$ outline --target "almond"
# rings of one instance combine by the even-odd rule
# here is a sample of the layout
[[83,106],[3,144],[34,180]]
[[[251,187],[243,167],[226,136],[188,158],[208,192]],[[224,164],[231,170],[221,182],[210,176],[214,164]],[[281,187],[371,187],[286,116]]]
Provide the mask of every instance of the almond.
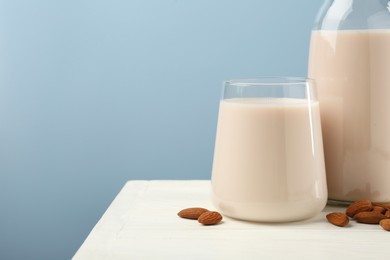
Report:
[[384,219],[379,222],[381,223],[379,223],[382,228],[387,231],[390,231],[390,219]]
[[328,221],[332,224],[337,226],[342,227],[346,226],[349,222],[349,219],[347,215],[343,213],[337,212],[332,212],[334,213],[327,214],[326,217]]
[[387,210],[386,208],[379,206],[373,206],[372,211],[373,212],[378,212],[382,214],[384,214]]
[[372,204],[370,200],[360,200],[351,204],[346,210],[346,215],[350,217],[354,217],[357,213],[366,211],[370,211],[372,208]]
[[196,207],[192,207],[194,208],[188,208],[184,209],[179,212],[178,211],[178,216],[183,217],[181,218],[193,219],[195,220],[199,218],[199,216],[206,212],[208,212],[208,210],[204,208]]
[[390,210],[387,210],[385,213],[385,217],[388,218],[390,218]]
[[222,219],[222,215],[219,213],[215,211],[209,211],[200,215],[198,219],[198,222],[204,225],[214,225],[219,223]]
[[384,215],[378,212],[373,211],[371,212],[363,212],[357,213],[354,217],[355,220],[360,223],[369,224],[379,224],[380,221],[386,218]]
[[390,209],[390,203],[384,203],[372,202],[372,205],[375,206],[380,206],[385,208]]

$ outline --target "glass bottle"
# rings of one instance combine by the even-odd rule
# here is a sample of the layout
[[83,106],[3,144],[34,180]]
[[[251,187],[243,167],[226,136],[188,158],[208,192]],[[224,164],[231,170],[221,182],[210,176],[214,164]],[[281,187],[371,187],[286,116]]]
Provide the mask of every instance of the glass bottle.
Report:
[[388,0],[327,0],[323,5],[318,15],[311,37],[308,76],[315,79],[318,87],[318,96],[320,104],[322,129],[323,133],[329,200],[349,202],[364,199],[380,202],[390,202],[390,4]]

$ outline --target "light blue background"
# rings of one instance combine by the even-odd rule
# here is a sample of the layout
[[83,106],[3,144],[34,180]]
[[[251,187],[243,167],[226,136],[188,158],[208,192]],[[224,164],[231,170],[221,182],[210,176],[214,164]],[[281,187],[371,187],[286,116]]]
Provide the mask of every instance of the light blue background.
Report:
[[322,0],[298,0],[290,1],[258,0],[231,1],[215,0],[133,0],[99,0],[0,0],[0,259],[54,259],[58,260],[71,258],[124,184],[130,179],[210,179],[218,105],[223,79],[259,76],[306,76],[310,31]]

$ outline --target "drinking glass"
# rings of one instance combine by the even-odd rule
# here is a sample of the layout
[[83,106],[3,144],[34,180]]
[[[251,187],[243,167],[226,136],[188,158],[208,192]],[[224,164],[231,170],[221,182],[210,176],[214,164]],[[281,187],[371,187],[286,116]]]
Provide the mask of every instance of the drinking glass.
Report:
[[310,79],[300,78],[257,78],[248,79],[231,80],[224,82],[223,93],[220,103],[216,138],[212,174],[212,198],[215,205],[224,215],[243,220],[272,222],[295,221],[310,218],[322,211],[326,204],[327,198],[327,191],[320,117],[319,108],[314,81]]

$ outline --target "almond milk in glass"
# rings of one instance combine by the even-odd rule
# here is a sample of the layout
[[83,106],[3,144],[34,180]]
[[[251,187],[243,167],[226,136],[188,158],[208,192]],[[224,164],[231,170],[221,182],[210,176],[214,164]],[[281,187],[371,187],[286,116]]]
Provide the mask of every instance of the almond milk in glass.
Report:
[[348,202],[363,199],[368,199],[379,202],[390,202],[390,6],[388,0],[327,0],[322,7],[311,35],[311,41],[308,76],[316,80],[320,105],[324,146],[329,200],[340,201]]
[[313,81],[305,79],[293,78],[261,78],[257,79],[234,80],[225,82],[223,97],[220,103],[212,175],[212,195],[214,204],[224,215],[243,220],[273,222],[295,221],[310,218],[321,212],[327,202],[327,194],[319,106]]

